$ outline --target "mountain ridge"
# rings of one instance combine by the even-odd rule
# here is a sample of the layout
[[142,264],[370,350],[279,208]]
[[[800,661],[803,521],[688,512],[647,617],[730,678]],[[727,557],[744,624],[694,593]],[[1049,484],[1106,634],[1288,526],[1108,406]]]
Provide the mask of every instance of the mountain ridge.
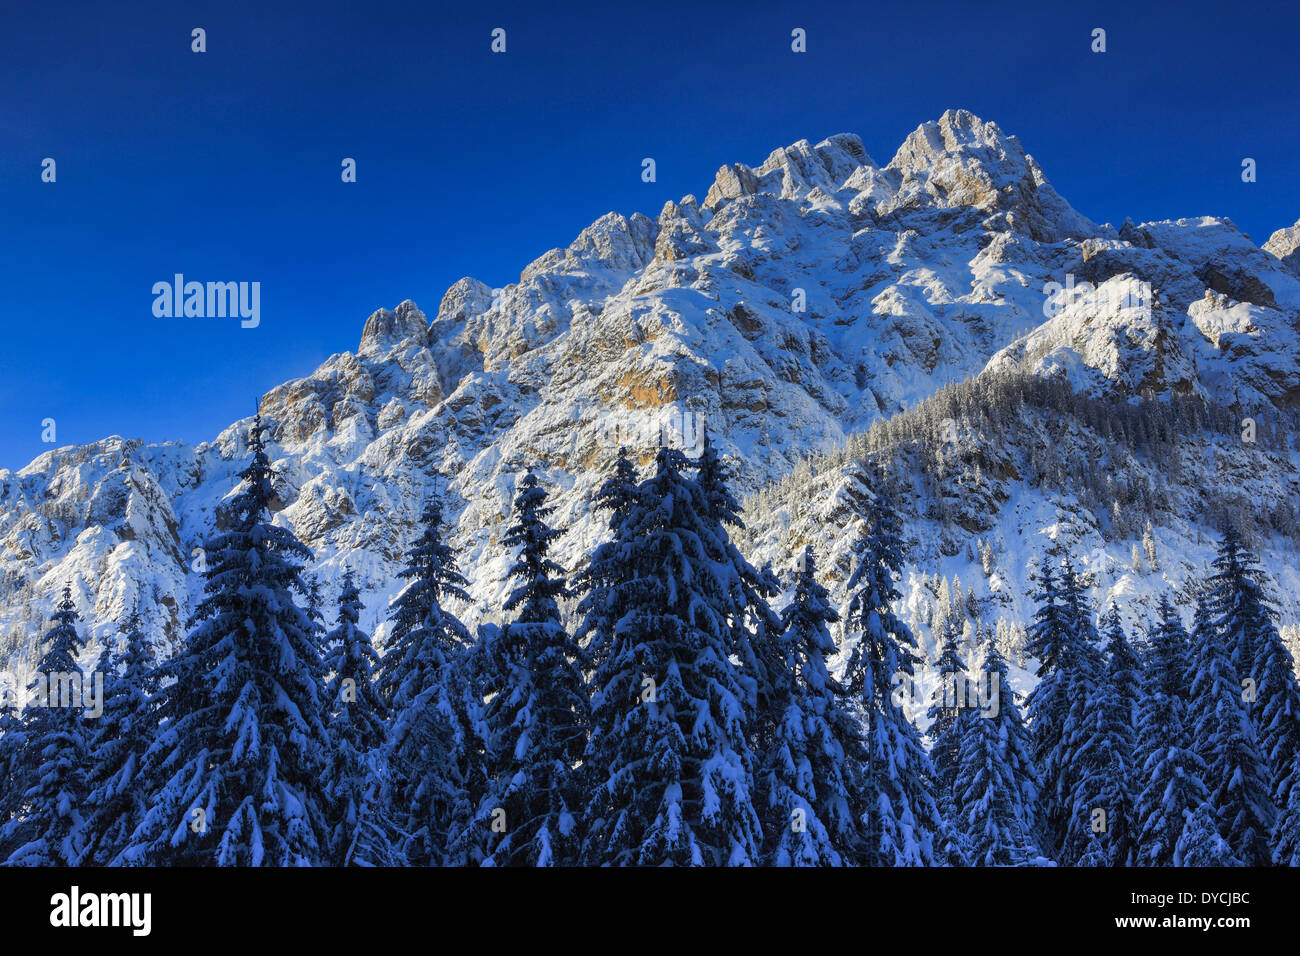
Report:
[[[606,213],[567,246],[543,253],[500,289],[466,276],[447,289],[432,320],[410,299],[366,318],[356,351],[333,354],[310,375],[283,383],[261,397],[283,486],[281,516],[314,550],[331,602],[343,565],[356,569],[375,621],[397,588],[395,572],[427,494],[443,494],[473,589],[470,619],[489,619],[503,597],[506,556],[497,539],[518,477],[531,464],[554,491],[562,563],[574,568],[601,534],[588,502],[614,457],[609,435],[639,435],[642,464],[658,428],[704,420],[748,496],[788,477],[799,463],[925,401],[953,381],[1023,372],[1063,380],[1092,397],[1197,396],[1251,418],[1284,420],[1300,403],[1300,270],[1294,263],[1299,223],[1257,247],[1224,218],[1097,225],[1071,208],[1015,137],[963,110],[952,110],[914,130],[881,168],[852,133],[778,148],[757,168],[738,163],[720,168],[702,203],[692,195],[666,203],[657,217]],[[106,638],[125,609],[138,605],[174,645],[199,584],[189,562],[215,524],[248,434],[246,418],[197,446],[111,438],[47,452],[17,472],[0,469],[0,656],[30,657],[45,596],[68,582],[97,639]],[[1281,489],[1290,488],[1298,463],[1290,448],[1268,471]],[[1295,549],[1287,544],[1268,550],[1295,582]],[[765,545],[765,556],[779,566],[792,552],[789,543]],[[1022,572],[1036,555],[1022,545],[1011,550]],[[1153,290],[1149,304],[1130,304],[1145,282]],[[1048,284],[1072,290],[1049,302]]]

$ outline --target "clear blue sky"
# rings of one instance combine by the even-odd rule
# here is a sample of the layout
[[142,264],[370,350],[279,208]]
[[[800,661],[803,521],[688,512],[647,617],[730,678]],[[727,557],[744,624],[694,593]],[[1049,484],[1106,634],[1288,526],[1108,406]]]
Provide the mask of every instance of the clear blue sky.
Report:
[[[41,420],[55,418],[59,445],[111,435],[201,442],[252,409],[253,396],[357,344],[365,316],[410,297],[432,316],[446,287],[465,274],[502,286],[545,249],[565,245],[589,222],[608,211],[656,213],[665,200],[706,191],[718,166],[735,160],[756,164],[780,144],[855,131],[882,164],[910,130],[950,107],[964,107],[1016,134],[1075,208],[1099,222],[1214,214],[1229,216],[1258,242],[1300,217],[1300,75],[1295,67],[1300,18],[1293,4],[1209,3],[715,3],[471,4],[456,13],[447,4],[323,3],[4,4],[0,17],[0,313],[5,329],[0,394],[0,467],[18,468],[43,451]],[[151,286],[181,271],[190,279],[260,281],[261,327],[243,330],[235,319],[155,319]],[[357,158],[358,183],[340,182],[341,158]],[[507,54],[488,51],[493,27],[507,29]],[[1244,156],[1258,160],[1258,183],[1240,182]],[[808,53],[789,50],[793,27],[807,29]],[[1089,51],[1093,27],[1107,29],[1108,52]],[[656,158],[658,182],[641,183],[640,160]],[[207,53],[190,52],[193,27],[207,30]],[[57,161],[57,183],[39,181],[44,157]]]

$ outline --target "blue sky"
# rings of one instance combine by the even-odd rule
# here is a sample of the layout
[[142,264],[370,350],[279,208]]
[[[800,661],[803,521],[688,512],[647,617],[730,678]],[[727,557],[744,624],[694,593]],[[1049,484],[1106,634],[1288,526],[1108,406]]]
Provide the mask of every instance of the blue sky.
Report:
[[[426,3],[320,3],[5,4],[0,14],[0,317],[5,330],[0,395],[0,467],[18,468],[52,446],[41,443],[42,419],[55,418],[59,445],[116,435],[201,442],[252,410],[254,396],[356,345],[367,314],[410,297],[432,316],[446,287],[465,274],[498,286],[516,279],[523,266],[609,210],[656,214],[666,200],[706,191],[718,166],[735,161],[757,164],[775,147],[844,131],[858,133],[877,162],[885,163],[908,132],[952,106],[966,108],[1016,134],[1070,203],[1098,222],[1226,214],[1258,242],[1300,217],[1300,76],[1293,65],[1300,18],[1293,5],[1085,3],[835,3],[472,4],[463,13]],[[242,330],[237,319],[154,318],[152,285],[179,272],[194,280],[261,282],[261,324]],[[1092,28],[1107,29],[1107,53],[1090,52]],[[508,31],[505,55],[488,50],[494,27]],[[359,163],[355,185],[339,180],[344,156]],[[807,30],[808,53],[791,53],[790,31]],[[1241,160],[1257,159],[1258,182],[1241,183]],[[657,183],[641,182],[641,158],[656,158]],[[192,28],[207,30],[207,53],[190,52]],[[44,157],[57,160],[57,182],[40,182]]]

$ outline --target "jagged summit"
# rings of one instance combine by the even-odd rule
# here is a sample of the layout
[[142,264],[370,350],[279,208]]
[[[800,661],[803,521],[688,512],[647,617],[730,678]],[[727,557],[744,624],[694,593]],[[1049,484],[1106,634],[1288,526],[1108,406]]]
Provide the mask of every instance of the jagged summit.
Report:
[[849,186],[850,179],[861,169],[875,170],[876,164],[867,153],[859,137],[853,134],[844,133],[829,137],[814,146],[805,139],[775,151],[756,170],[742,164],[721,167],[705,198],[704,207],[712,210],[727,200],[763,192],[785,199],[804,197],[815,191],[829,196]]
[[380,352],[399,342],[424,337],[428,329],[428,317],[409,299],[399,304],[395,310],[380,308],[369,316],[363,329],[359,352],[363,354],[370,354]]
[[1264,251],[1278,258],[1293,273],[1300,275],[1300,220],[1293,225],[1276,231],[1262,247]]
[[1004,216],[1006,228],[1045,242],[1097,234],[1098,226],[1072,209],[1054,190],[1040,166],[1024,150],[1016,136],[1005,134],[996,123],[984,121],[965,110],[949,110],[936,122],[924,123],[908,136],[885,170],[898,176],[895,201],[887,205],[888,212],[912,204],[929,203],[942,207],[972,207]]

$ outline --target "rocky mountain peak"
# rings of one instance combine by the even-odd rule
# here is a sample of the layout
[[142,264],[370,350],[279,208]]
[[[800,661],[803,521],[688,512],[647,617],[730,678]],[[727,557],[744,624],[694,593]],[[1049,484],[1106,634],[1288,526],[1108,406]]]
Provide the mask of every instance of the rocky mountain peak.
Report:
[[875,170],[876,166],[857,134],[841,133],[827,138],[813,146],[806,138],[772,152],[756,170],[740,163],[720,168],[704,200],[703,208],[714,209],[726,201],[761,192],[783,199],[799,199],[819,189],[825,195],[835,195],[862,167]]
[[1293,225],[1276,231],[1262,247],[1267,252],[1279,259],[1293,273],[1300,275],[1300,220]]
[[[884,168],[850,134],[794,142],[752,167],[738,163],[720,168],[702,203],[687,195],[654,215],[607,213],[563,247],[544,252],[500,289],[466,276],[446,289],[432,324],[413,301],[378,310],[365,321],[358,352],[333,355],[310,375],[268,390],[262,402],[285,507],[276,514],[316,551],[315,571],[328,584],[344,565],[358,569],[373,625],[402,582],[395,576],[427,495],[438,492],[466,575],[473,581],[471,620],[499,613],[509,560],[499,535],[519,474],[531,466],[554,492],[557,521],[566,528],[555,559],[578,568],[605,526],[589,504],[623,444],[644,465],[664,432],[688,444],[705,425],[734,472],[736,494],[756,493],[783,479],[814,455],[922,403],[953,381],[1003,373],[1055,378],[1097,398],[1192,395],[1265,413],[1300,402],[1300,286],[1292,269],[1300,226],[1279,232],[1262,251],[1224,220],[1209,217],[1098,228],[1067,205],[1014,136],[960,109],[916,129]],[[110,442],[48,452],[18,473],[0,472],[0,580],[14,597],[0,608],[0,633],[15,654],[30,651],[29,606],[71,581],[98,634],[111,632],[117,611],[134,603],[177,633],[201,584],[187,558],[211,534],[246,453],[247,419],[199,447],[151,442],[124,451]],[[1006,516],[1008,574],[1014,579],[1029,556],[1011,542],[1034,540],[1054,512],[1037,489],[1011,487],[1013,465],[1005,464],[1005,494],[1023,495],[1024,510]],[[814,517],[830,506],[810,492],[791,507]],[[785,561],[785,531],[774,527],[768,557]],[[773,521],[794,520],[781,502]]]
[[428,330],[428,319],[414,302],[408,299],[403,301],[393,311],[382,307],[371,314],[364,325],[359,350],[362,355],[380,354],[401,343],[412,340],[423,340]]
[[885,170],[896,177],[896,198],[881,205],[881,212],[893,212],[903,207],[931,205],[942,208],[969,207],[993,214],[990,225],[1025,234],[1034,239],[1050,242],[1096,234],[1099,227],[1073,209],[1053,188],[1038,163],[1024,151],[1017,137],[1003,133],[996,123],[987,122],[965,110],[948,110],[936,121],[924,123],[908,136]]

